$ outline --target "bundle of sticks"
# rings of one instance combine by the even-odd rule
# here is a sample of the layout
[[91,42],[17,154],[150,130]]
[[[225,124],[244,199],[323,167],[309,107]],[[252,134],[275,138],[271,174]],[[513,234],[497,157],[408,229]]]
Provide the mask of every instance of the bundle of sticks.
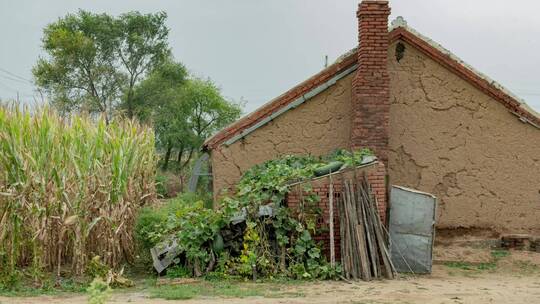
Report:
[[395,269],[391,261],[387,244],[384,234],[384,229],[377,210],[377,203],[365,175],[362,179],[346,180],[344,182],[342,195],[338,205],[339,207],[341,247],[341,262],[346,279],[360,279],[368,281],[374,279],[382,278],[393,279],[395,276]]

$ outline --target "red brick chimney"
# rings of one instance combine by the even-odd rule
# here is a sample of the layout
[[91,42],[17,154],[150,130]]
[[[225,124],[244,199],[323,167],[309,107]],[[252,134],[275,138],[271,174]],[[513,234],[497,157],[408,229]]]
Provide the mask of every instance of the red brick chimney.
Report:
[[388,157],[388,133],[390,101],[389,96],[389,78],[387,68],[388,36],[388,17],[390,13],[388,1],[364,0],[359,5],[357,15],[359,23],[358,69],[352,87],[353,117],[351,135],[351,142],[353,150],[367,147],[373,149],[378,157],[387,163]]

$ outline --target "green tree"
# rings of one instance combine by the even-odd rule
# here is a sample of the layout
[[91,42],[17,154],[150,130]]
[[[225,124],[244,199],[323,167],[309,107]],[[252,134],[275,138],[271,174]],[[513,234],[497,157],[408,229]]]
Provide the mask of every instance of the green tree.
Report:
[[164,23],[167,17],[166,13],[162,12],[161,13],[144,15],[138,12],[130,12],[120,16],[116,21],[116,27],[118,39],[118,55],[127,73],[127,85],[123,105],[127,116],[131,119],[134,115],[134,96],[133,91],[135,86],[141,77],[148,71],[165,60],[170,56],[167,39],[169,30]]
[[219,89],[212,81],[191,77],[186,78],[185,68],[180,64],[169,60],[155,69],[149,76],[136,87],[134,97],[134,113],[142,120],[152,120],[156,134],[156,143],[158,147],[164,154],[162,165],[162,169],[167,170],[172,154],[176,153],[177,166],[181,173],[190,163],[194,156],[200,149],[204,140],[212,134],[238,118],[241,113],[241,106],[224,98]]
[[222,96],[219,88],[209,79],[191,78],[183,88],[182,95],[190,109],[189,124],[191,131],[196,139],[195,146],[199,147],[203,144],[204,140],[217,131],[239,118],[241,112],[241,108],[240,104],[228,101]]
[[125,109],[127,117],[133,117],[133,88],[145,73],[168,57],[170,53],[167,42],[168,30],[164,23],[166,18],[166,13],[149,14],[143,15],[137,12],[133,12],[114,17],[104,14],[96,14],[82,10],[75,14],[70,14],[45,27],[42,45],[48,56],[39,59],[33,70],[36,83],[48,93],[53,104],[63,112],[83,111],[104,114],[109,121],[119,108]]
[[178,150],[177,162],[181,171],[185,169],[190,163],[195,152],[199,151],[205,139],[217,131],[239,118],[241,114],[241,104],[230,101],[223,97],[219,88],[209,79],[203,79],[191,77],[186,84],[181,90],[180,94],[182,102],[180,106],[187,108],[187,127],[185,136],[189,139],[185,144],[181,144]]
[[168,60],[151,72],[148,77],[137,86],[134,91],[133,105],[134,115],[144,122],[150,122],[154,124],[156,143],[157,147],[165,153],[163,169],[167,169],[169,161],[172,151],[181,145],[191,141],[188,130],[188,118],[190,109],[184,105],[182,100],[181,91],[187,80],[187,72],[184,66],[171,60]]
[[185,109],[187,113],[186,129],[183,135],[184,140],[179,143],[177,150],[177,165],[181,173],[188,167],[195,153],[199,151],[205,139],[217,131],[239,118],[241,114],[241,104],[227,100],[223,97],[219,88],[209,79],[203,79],[192,77],[180,91],[181,103],[177,105]]

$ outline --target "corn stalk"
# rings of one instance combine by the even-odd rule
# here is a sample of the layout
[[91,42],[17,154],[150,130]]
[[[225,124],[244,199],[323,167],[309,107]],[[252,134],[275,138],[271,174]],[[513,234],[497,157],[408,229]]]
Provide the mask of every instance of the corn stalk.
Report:
[[48,108],[41,108],[31,113],[14,106],[0,106],[0,272],[12,273],[18,269],[29,267],[37,271],[56,271],[59,276],[62,270],[74,274],[83,274],[87,263],[93,256],[100,255],[105,263],[113,267],[134,258],[132,230],[137,209],[155,199],[154,178],[156,162],[153,131],[132,121],[116,121],[106,125],[105,121],[79,116],[65,120]]

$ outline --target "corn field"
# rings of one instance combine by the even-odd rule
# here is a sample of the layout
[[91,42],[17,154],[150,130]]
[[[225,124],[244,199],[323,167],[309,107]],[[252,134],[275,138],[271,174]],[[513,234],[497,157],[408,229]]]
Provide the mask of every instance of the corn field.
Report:
[[31,114],[16,107],[2,106],[0,113],[0,273],[10,273],[25,268],[38,272],[51,271],[78,275],[84,273],[88,261],[97,254],[112,268],[134,257],[134,245],[132,233],[134,218],[139,207],[155,199],[154,179],[155,165],[154,137],[151,129],[143,127],[132,121],[113,122],[107,125],[104,121],[76,116],[65,120],[48,108],[41,108]]

